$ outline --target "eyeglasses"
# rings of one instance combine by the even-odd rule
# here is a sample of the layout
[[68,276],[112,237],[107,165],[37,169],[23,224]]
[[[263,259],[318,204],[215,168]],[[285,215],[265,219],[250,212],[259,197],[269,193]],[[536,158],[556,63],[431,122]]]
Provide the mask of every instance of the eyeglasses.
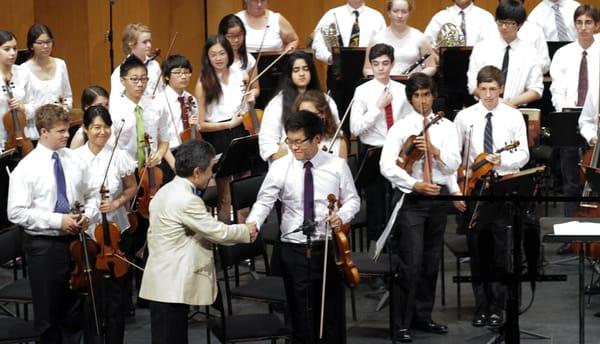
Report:
[[192,75],[192,72],[186,71],[171,71],[171,75],[179,77],[184,76],[188,77]]
[[512,20],[497,20],[496,22],[498,26],[502,27],[504,26],[509,27],[513,27],[518,25],[518,23],[516,21]]
[[243,36],[243,32],[240,32],[235,34],[231,33],[232,34],[226,34],[225,36],[227,40],[241,39]]
[[212,53],[209,53],[209,58],[213,59],[219,57],[223,57],[227,56],[227,52],[224,50],[216,52]]
[[290,141],[287,137],[284,141],[287,145],[292,146],[300,147],[302,144],[310,140],[312,138],[308,138],[301,140]]
[[147,83],[149,79],[148,77],[129,77],[127,78],[123,78],[129,80],[130,82],[134,84],[143,83]]
[[52,44],[53,44],[53,39],[49,39],[44,41],[40,40],[34,41],[34,44],[44,46],[48,46]]

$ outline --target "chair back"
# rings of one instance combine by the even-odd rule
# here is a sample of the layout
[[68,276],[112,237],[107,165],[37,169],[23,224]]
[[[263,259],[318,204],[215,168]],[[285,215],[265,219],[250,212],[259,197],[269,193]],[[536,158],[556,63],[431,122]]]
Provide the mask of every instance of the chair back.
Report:
[[237,212],[238,210],[250,207],[256,202],[257,196],[265,177],[263,174],[259,176],[251,176],[235,180],[230,183],[231,201],[235,223],[239,223]]
[[239,264],[247,260],[262,256],[265,265],[266,273],[270,274],[267,255],[266,251],[266,247],[261,235],[259,234],[253,243],[229,245],[218,245],[218,249],[221,265],[226,275],[228,268]]
[[0,264],[4,264],[19,257],[23,257],[23,230],[17,226],[12,226],[0,231]]

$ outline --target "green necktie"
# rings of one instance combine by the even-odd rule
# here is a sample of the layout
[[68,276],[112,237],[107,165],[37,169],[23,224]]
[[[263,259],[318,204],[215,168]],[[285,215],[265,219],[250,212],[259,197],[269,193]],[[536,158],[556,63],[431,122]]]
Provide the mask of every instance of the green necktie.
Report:
[[145,134],[142,115],[142,108],[137,104],[135,110],[136,118],[136,124],[137,146],[137,152],[138,168],[144,167],[145,162],[145,147],[144,132]]

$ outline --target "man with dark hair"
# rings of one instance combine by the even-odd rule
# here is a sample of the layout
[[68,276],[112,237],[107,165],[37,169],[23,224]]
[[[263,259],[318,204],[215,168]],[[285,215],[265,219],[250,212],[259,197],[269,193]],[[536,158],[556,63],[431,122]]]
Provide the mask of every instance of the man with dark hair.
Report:
[[147,240],[149,252],[140,290],[140,297],[150,300],[151,334],[153,343],[187,343],[188,305],[211,305],[217,297],[217,280],[211,243],[248,243],[254,241],[257,235],[255,223],[228,225],[218,221],[208,212],[202,199],[197,196],[197,189],[204,190],[213,176],[215,150],[211,145],[204,141],[189,141],[181,145],[176,155],[176,177],[157,192],[150,205],[150,223]]
[[[405,94],[405,87],[400,83],[391,79],[390,74],[394,59],[394,47],[381,43],[373,45],[369,52],[369,59],[373,69],[373,79],[364,83],[356,88],[350,116],[350,127],[351,133],[360,139],[360,155],[362,160],[370,147],[382,147],[389,128],[407,114],[410,110]],[[387,181],[379,175],[370,185],[364,187],[367,207],[367,241],[376,241],[382,231],[386,217],[385,211],[386,207],[385,201]]]
[[543,90],[543,81],[540,61],[535,58],[538,54],[531,44],[518,37],[518,33],[526,18],[526,12],[520,0],[501,0],[496,10],[496,21],[499,35],[492,36],[475,45],[471,56],[467,75],[469,92],[478,99],[476,78],[477,74],[482,67],[488,65],[496,66],[504,74],[505,84],[502,102],[514,107],[526,104],[541,98]]
[[[88,184],[89,174],[84,163],[70,150],[65,148],[69,135],[69,116],[61,106],[50,104],[36,109],[36,124],[40,137],[37,147],[20,161],[10,177],[7,211],[8,219],[24,229],[24,244],[33,301],[35,327],[39,330],[42,343],[80,343],[82,335],[81,309],[78,295],[69,289],[69,281],[71,269],[70,242],[74,240],[74,235],[87,228],[91,220],[99,221],[99,213],[93,192]],[[78,202],[83,206],[81,217],[70,212]]]
[[[262,185],[247,221],[255,221],[260,227],[267,217],[276,201],[280,200],[282,204],[281,233],[281,256],[272,258],[281,260],[281,266],[294,333],[294,343],[317,343],[319,323],[322,279],[326,278],[324,333],[323,343],[346,343],[343,277],[335,266],[333,251],[328,249],[327,276],[322,276],[326,231],[330,231],[350,222],[360,208],[360,199],[356,191],[351,173],[345,160],[320,150],[320,143],[323,131],[323,123],[317,115],[308,111],[301,111],[290,114],[284,124],[287,136],[286,141],[291,153],[273,162]],[[328,195],[334,195],[342,206],[335,212],[330,215],[328,207]],[[312,253],[307,258],[307,245],[311,241]],[[328,248],[333,248],[331,241]]]
[[[411,75],[406,85],[406,95],[412,106],[412,112],[394,124],[387,134],[381,155],[380,168],[382,173],[401,193],[408,194],[414,192],[425,195],[453,194],[459,192],[455,179],[455,172],[460,163],[460,155],[454,123],[444,118],[438,120],[432,111],[432,106],[436,91],[433,78],[421,73],[416,73]],[[443,236],[446,224],[449,202],[445,201],[423,201],[408,199],[403,203],[395,223],[396,233],[394,237],[396,245],[395,253],[400,256],[399,277],[394,281],[395,295],[394,301],[395,313],[395,325],[398,330],[397,339],[402,342],[412,342],[411,328],[442,334],[447,332],[447,326],[434,322],[430,316],[434,303],[437,277],[443,246]],[[397,165],[397,159],[404,145],[411,135],[417,135],[414,148],[424,153],[425,158],[415,161],[411,168]],[[430,126],[424,135],[422,133],[425,126]]]
[[[501,102],[500,95],[503,91],[504,77],[501,70],[493,66],[484,66],[477,74],[477,89],[480,99],[478,103],[459,112],[455,119],[459,143],[465,149],[470,146],[468,154],[468,166],[471,166],[475,158],[481,153],[485,152],[490,154],[484,159],[493,165],[494,172],[501,176],[518,172],[529,160],[529,152],[527,146],[526,126],[521,112]],[[473,278],[472,285],[475,297],[476,309],[472,324],[477,327],[485,326],[498,327],[503,323],[503,315],[506,299],[506,288],[498,279],[505,276],[507,264],[507,246],[506,227],[509,223],[508,203],[503,202],[479,202],[479,215],[474,228],[467,229],[467,237],[470,254],[471,271]],[[515,150],[494,153],[506,144],[519,141],[520,145]],[[458,210],[465,211],[464,204]],[[466,224],[472,219],[468,216]]]
[[168,134],[170,138],[169,145],[170,150],[166,151],[161,168],[164,174],[163,180],[166,182],[170,181],[174,176],[175,165],[174,150],[182,143],[181,134],[186,130],[190,131],[192,126],[198,125],[198,104],[196,98],[186,90],[190,84],[192,72],[192,67],[190,62],[185,56],[179,55],[171,55],[166,57],[162,64],[162,71],[163,79],[166,85],[165,89],[157,95],[152,105],[157,112],[161,113],[160,117],[164,117],[168,118]]
[[[590,5],[581,5],[575,11],[573,19],[577,33],[577,40],[562,47],[556,51],[551,66],[552,83],[550,87],[552,94],[552,101],[557,112],[566,108],[583,107],[587,96],[591,94],[592,102],[597,105],[599,90],[600,43],[594,39],[594,33],[600,26],[600,15],[597,9]],[[579,148],[571,147],[563,147],[559,149],[563,188],[563,195],[568,196],[577,196],[581,194],[581,187],[579,179],[579,169],[578,165],[580,161]],[[581,134],[591,146],[595,145],[597,138],[595,138],[597,130],[596,115],[588,116],[588,112],[583,111],[579,118]],[[565,202],[564,216],[572,216],[573,212],[577,207],[578,202]],[[563,245],[558,253],[567,253],[569,246]]]

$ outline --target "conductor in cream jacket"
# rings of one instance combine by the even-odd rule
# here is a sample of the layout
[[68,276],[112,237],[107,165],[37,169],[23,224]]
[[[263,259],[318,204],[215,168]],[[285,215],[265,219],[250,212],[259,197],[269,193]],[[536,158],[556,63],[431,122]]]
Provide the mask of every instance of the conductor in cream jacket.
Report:
[[175,165],[176,177],[158,191],[150,204],[150,222],[147,239],[149,254],[140,290],[140,297],[150,300],[151,328],[152,343],[187,343],[187,321],[188,305],[208,305],[215,301],[217,294],[217,284],[213,253],[211,247],[211,243],[248,243],[255,240],[257,233],[255,223],[234,225],[227,225],[218,221],[211,216],[201,198],[197,196],[197,190],[204,190],[212,176],[215,152],[213,147],[205,141],[189,141],[180,146],[177,152]]

